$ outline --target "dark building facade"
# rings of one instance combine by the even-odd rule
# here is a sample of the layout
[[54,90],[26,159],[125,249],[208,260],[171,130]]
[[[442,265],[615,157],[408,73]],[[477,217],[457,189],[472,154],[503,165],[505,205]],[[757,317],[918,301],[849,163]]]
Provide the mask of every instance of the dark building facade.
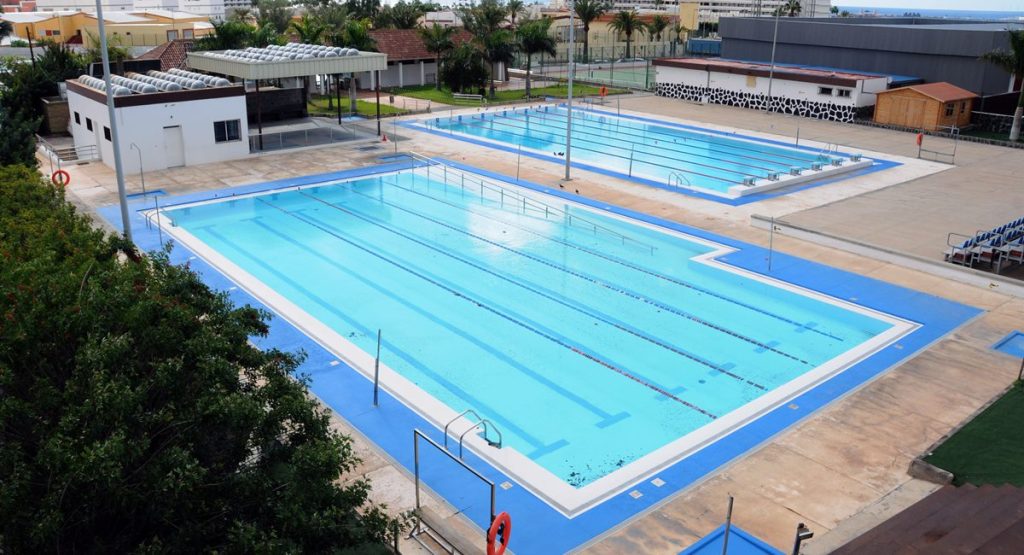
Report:
[[[1009,49],[1008,29],[1024,29],[1024,24],[1008,22],[978,22],[916,18],[783,18],[779,19],[776,62],[840,68],[851,71],[860,71],[917,77],[927,82],[948,82],[983,96],[1005,93],[1010,89],[1010,75],[992,64],[978,59],[983,53],[996,49]],[[719,30],[722,40],[722,57],[741,60],[770,61],[775,19],[770,17],[757,18],[722,18]]]

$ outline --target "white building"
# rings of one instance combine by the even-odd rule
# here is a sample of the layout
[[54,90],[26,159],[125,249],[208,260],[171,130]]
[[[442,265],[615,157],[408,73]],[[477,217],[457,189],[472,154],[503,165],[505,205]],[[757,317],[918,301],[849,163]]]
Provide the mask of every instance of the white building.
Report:
[[773,110],[802,116],[840,121],[852,121],[858,109],[875,105],[875,94],[888,88],[889,76],[776,65],[773,69],[769,64],[704,58],[655,59],[657,95],[693,101],[737,106],[762,110],[767,109],[770,103]]
[[[125,77],[114,76],[115,114],[118,125],[121,159],[126,172],[139,172],[140,153],[143,169],[148,171],[242,158],[249,155],[248,127],[245,91],[242,86],[229,84],[226,80],[173,69],[177,74],[151,72],[147,75],[129,74]],[[113,153],[103,81],[95,78],[83,76],[76,80],[66,82],[71,131],[76,147],[97,145],[102,162],[113,168]]]
[[[771,16],[777,8],[786,4],[786,0],[699,0],[699,21],[704,22],[717,22],[720,17],[751,16]],[[642,12],[657,11],[669,11],[673,13],[678,13],[678,4],[690,2],[645,0],[612,0],[612,11],[627,10],[635,9]],[[830,17],[831,0],[801,0],[801,17]],[[552,7],[565,7],[565,0],[552,0]]]

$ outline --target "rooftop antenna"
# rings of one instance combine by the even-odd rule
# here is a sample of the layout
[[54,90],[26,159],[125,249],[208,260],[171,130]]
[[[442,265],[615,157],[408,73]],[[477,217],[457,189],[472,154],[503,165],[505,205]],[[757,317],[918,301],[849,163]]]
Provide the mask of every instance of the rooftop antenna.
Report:
[[124,237],[131,242],[132,238],[124,176],[117,125],[114,106],[114,92],[112,87],[107,38],[105,32],[105,27],[102,6],[102,0],[96,0],[97,17],[105,91],[112,145],[120,208]]

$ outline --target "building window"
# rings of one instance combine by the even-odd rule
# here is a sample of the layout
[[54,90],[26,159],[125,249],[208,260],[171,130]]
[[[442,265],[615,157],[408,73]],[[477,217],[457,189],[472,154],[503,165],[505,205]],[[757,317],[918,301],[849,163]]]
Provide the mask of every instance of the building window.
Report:
[[837,97],[844,98],[850,98],[852,93],[853,92],[849,89],[837,89],[836,94]]
[[240,120],[231,120],[214,122],[215,140],[217,143],[233,141],[237,141],[241,139],[240,134]]
[[818,92],[819,95],[825,95],[832,96],[833,92],[833,88],[829,87],[819,87]]
[[86,120],[86,126],[88,131],[93,131],[93,124],[91,119],[87,117]]
[[186,39],[193,39],[194,37],[194,31],[191,29],[185,29],[181,32],[183,32],[183,38]]
[[960,114],[964,114],[966,111],[967,102],[965,101],[961,101],[960,106]]
[[952,103],[947,103],[945,107],[945,115],[948,116],[952,116],[954,113],[954,104]]
[[81,120],[79,112],[75,111],[77,112],[74,112],[74,120],[76,124],[81,125]]
[[111,135],[110,128],[105,126],[104,127],[104,137],[107,141],[111,141]]

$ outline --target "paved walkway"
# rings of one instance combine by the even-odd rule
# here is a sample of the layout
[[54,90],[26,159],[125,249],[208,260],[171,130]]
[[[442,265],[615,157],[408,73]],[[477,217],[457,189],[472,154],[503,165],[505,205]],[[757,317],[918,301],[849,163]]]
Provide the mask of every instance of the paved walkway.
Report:
[[[593,553],[676,553],[723,522],[727,494],[736,496],[735,523],[779,548],[789,549],[797,522],[806,522],[817,535],[807,546],[807,553],[823,553],[929,493],[933,486],[909,478],[905,472],[910,460],[1003,389],[1015,376],[1019,362],[988,348],[1011,329],[1024,327],[1024,300],[877,260],[777,235],[774,246],[778,250],[985,309],[986,313],[899,367],[783,433],[706,480],[593,542],[586,550]],[[1001,185],[987,183],[965,170],[911,163],[902,169],[905,176],[922,175],[922,184],[893,185],[884,172],[743,207],[730,207],[578,170],[564,187],[591,197],[765,246],[768,233],[749,226],[750,213],[759,212],[790,218],[832,209],[844,224],[835,224],[838,231],[856,235],[879,221],[906,227],[983,226],[988,215],[1008,208],[984,193],[994,187],[1008,195],[1016,161],[998,148],[961,145],[962,159]],[[147,174],[147,185],[174,194],[335,170],[366,164],[391,151],[392,146],[368,141],[351,145],[258,156],[237,161]],[[408,130],[401,147],[471,164],[556,187],[561,183],[561,166]],[[622,108],[792,136],[795,120],[728,108],[695,105],[649,97],[622,102]],[[914,156],[913,135],[864,127],[800,120],[801,138],[841,143],[856,149]],[[962,209],[943,217],[934,197],[926,195],[919,204],[904,203],[899,212],[879,201],[877,222],[867,206],[861,218],[846,217],[843,204],[859,209],[865,198],[881,198],[947,178],[953,170],[964,172],[959,188],[975,192],[961,197]],[[356,473],[374,479],[374,500],[387,502],[394,512],[412,507],[412,480],[374,447],[360,438],[356,448],[365,461]],[[116,201],[112,172],[103,165],[72,166],[71,198],[83,206],[98,206]],[[449,516],[453,511],[435,498],[428,501]],[[458,518],[450,519],[471,534],[480,534]],[[129,176],[129,190],[139,192],[136,176]],[[340,430],[353,432],[339,419]],[[945,233],[930,246],[944,243]]]

